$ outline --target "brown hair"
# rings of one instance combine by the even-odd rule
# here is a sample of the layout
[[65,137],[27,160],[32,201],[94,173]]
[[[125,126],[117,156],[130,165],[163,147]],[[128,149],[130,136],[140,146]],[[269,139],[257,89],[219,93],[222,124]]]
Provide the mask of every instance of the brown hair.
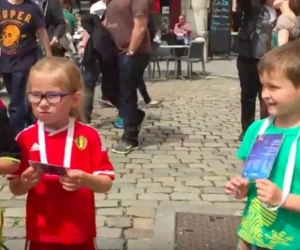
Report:
[[293,11],[296,16],[298,16],[300,12],[300,5],[299,0],[289,0],[289,8]]
[[266,53],[260,60],[258,64],[258,71],[260,75],[266,74],[271,75],[275,73],[279,73],[284,75],[288,80],[292,82],[295,87],[300,87],[300,43],[297,39],[297,41],[293,41],[285,44],[274,49]]
[[[36,73],[43,73],[48,74],[55,79],[53,82],[56,85],[58,85],[63,88],[70,93],[81,92],[83,96],[84,90],[84,85],[80,70],[76,64],[68,58],[60,57],[45,57],[37,62],[31,69],[29,75],[29,80],[27,86],[27,92],[30,91],[30,80],[32,75]],[[71,108],[69,115],[83,122],[83,118],[81,110],[81,106],[79,107],[75,107]]]

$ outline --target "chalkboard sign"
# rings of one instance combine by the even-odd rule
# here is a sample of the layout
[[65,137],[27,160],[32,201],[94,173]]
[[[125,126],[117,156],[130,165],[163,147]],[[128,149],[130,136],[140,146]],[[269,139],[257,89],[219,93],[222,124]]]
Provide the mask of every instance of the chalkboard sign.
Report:
[[231,16],[232,10],[232,0],[210,0],[210,15],[209,38],[209,46],[211,55],[216,54],[229,54],[231,49],[231,34],[232,14]]

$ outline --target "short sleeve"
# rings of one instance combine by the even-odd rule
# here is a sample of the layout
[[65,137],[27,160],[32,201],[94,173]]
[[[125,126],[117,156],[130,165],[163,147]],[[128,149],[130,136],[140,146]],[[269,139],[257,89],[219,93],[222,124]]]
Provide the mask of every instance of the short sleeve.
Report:
[[289,18],[284,15],[280,15],[277,20],[276,22],[275,31],[277,32],[283,29],[288,30],[290,33],[291,31],[295,26],[295,25]]
[[109,158],[108,153],[107,151],[103,149],[101,139],[98,133],[95,129],[93,129],[95,133],[94,137],[93,135],[91,142],[92,140],[91,150],[93,162],[92,163],[92,173],[95,175],[104,175],[108,176],[112,179],[116,178],[115,177],[115,174],[113,166],[110,161]]
[[36,14],[32,16],[34,17],[34,22],[36,29],[37,30],[45,28],[45,21],[44,16],[40,7],[36,4],[35,3],[34,10],[33,12]]
[[149,1],[147,0],[131,0],[131,6],[132,14],[134,18],[138,16],[143,16],[148,17],[149,9]]
[[244,161],[246,160],[249,154],[253,144],[256,138],[260,128],[263,123],[264,120],[259,120],[254,122],[253,122],[249,128],[248,128],[240,145],[237,152],[237,158]]
[[21,161],[19,166],[16,172],[7,175],[7,179],[10,180],[14,179],[15,178],[19,178],[24,171],[29,167],[29,161],[28,163],[29,158],[28,155],[28,151],[27,151],[23,132],[21,132],[17,135],[16,140],[21,152]]

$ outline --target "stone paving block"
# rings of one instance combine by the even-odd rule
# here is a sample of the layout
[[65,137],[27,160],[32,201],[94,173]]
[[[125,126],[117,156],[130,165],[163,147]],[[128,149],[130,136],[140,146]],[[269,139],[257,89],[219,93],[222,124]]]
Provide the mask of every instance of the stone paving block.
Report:
[[12,207],[10,208],[6,208],[4,211],[4,216],[7,217],[25,217],[25,207],[20,208],[16,208]]
[[136,187],[139,188],[156,188],[161,187],[161,184],[159,183],[145,183],[141,182],[143,183],[137,183]]
[[202,187],[213,186],[213,182],[209,181],[204,181],[202,180],[198,181],[190,180],[192,181],[187,181],[186,184],[186,186],[193,187]]
[[221,201],[230,201],[231,197],[224,194],[202,194],[200,195],[203,201],[219,202],[219,201],[223,202]]
[[121,208],[99,208],[98,210],[97,208],[96,214],[99,215],[114,216],[118,216],[123,214],[123,209]]
[[110,217],[108,218],[107,219],[107,227],[123,228],[127,228],[131,227],[132,224],[131,219],[130,217]]
[[158,201],[148,200],[125,200],[121,201],[122,206],[125,207],[156,207],[158,205]]
[[124,231],[125,239],[149,239],[153,237],[154,231],[149,229],[139,229],[131,228]]
[[167,194],[161,193],[146,193],[144,194],[140,194],[138,195],[138,199],[143,200],[155,200],[159,201],[164,200],[169,200],[170,198],[171,197]]
[[154,219],[137,218],[133,219],[133,228],[140,229],[153,229],[154,227]]
[[96,218],[96,226],[99,227],[104,227],[105,225],[106,217],[97,215]]
[[188,201],[193,201],[198,200],[200,199],[198,194],[196,193],[189,193],[175,192],[170,194],[171,200]]
[[20,250],[24,249],[25,245],[25,239],[11,239],[4,242],[4,243],[6,247],[10,250]]
[[127,250],[153,250],[153,245],[151,240],[149,239],[129,239],[127,245]]
[[168,194],[172,192],[172,188],[164,187],[159,187],[157,188],[148,188],[146,189],[146,193],[166,193]]
[[118,201],[112,200],[96,200],[95,202],[96,208],[110,208],[119,207],[119,205]]
[[128,207],[126,210],[126,214],[130,216],[139,217],[150,218],[154,218],[155,216],[156,210],[154,208],[140,207]]
[[98,250],[123,250],[124,248],[125,240],[123,239],[115,239],[103,238],[97,237],[96,240],[96,242]]
[[133,200],[137,198],[137,195],[135,193],[123,192],[122,193],[118,193],[108,194],[107,198],[113,200],[129,200],[127,199]]
[[122,229],[120,228],[107,228],[103,227],[101,228],[97,228],[97,236],[99,236],[101,238],[120,238],[122,233]]
[[24,238],[25,236],[25,227],[11,227],[9,228],[3,227],[3,234],[2,234],[4,238]]

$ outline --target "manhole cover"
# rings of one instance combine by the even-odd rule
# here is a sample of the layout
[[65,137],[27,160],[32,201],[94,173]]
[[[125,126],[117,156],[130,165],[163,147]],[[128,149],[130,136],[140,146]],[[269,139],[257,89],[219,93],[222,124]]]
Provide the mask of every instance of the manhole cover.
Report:
[[236,249],[237,245],[237,239],[236,230],[238,225],[240,221],[240,217],[234,216],[205,215],[201,214],[189,213],[176,213],[176,224],[175,249],[178,250],[231,250]]

